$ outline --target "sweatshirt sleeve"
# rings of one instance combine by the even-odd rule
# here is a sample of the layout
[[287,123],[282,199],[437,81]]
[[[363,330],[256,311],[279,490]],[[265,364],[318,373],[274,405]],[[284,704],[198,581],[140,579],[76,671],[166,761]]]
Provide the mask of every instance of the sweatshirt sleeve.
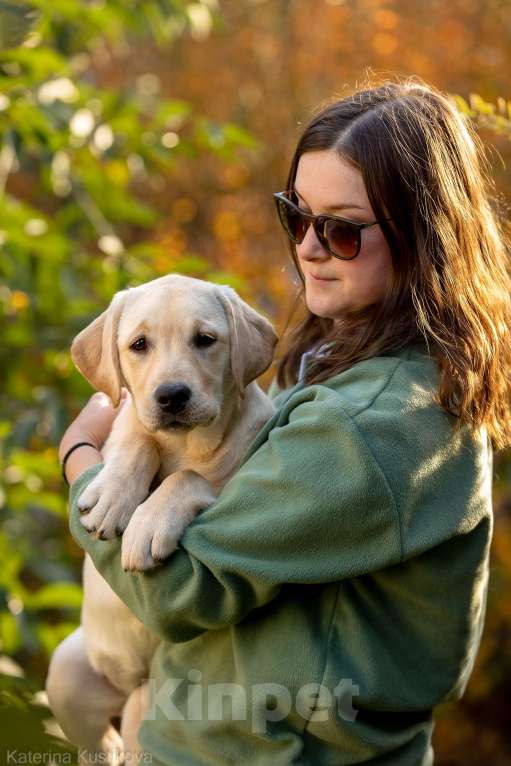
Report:
[[145,626],[165,640],[176,642],[188,640],[205,631],[223,628],[242,620],[245,615],[275,598],[284,584],[315,584],[357,576],[398,562],[401,558],[399,522],[394,499],[385,477],[352,418],[344,412],[337,395],[315,398],[311,387],[309,400],[295,396],[278,412],[274,426],[226,484],[213,504],[201,512],[185,531],[177,551],[157,569],[146,573],[125,573],[121,566],[121,538],[105,541],[92,539],[81,525],[76,499],[100,469],[101,464],[88,469],[72,484],[70,500],[70,529],[77,543],[91,556],[98,571]]

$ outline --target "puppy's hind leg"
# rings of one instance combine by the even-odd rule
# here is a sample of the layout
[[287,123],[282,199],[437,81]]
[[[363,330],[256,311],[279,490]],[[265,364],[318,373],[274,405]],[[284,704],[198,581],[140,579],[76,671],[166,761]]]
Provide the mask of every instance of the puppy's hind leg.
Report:
[[46,689],[51,709],[67,738],[79,748],[79,762],[83,764],[100,762],[115,766],[123,761],[123,745],[120,735],[111,723],[111,718],[120,715],[127,696],[111,685],[109,681],[93,669],[87,656],[84,639],[83,628],[79,627],[58,646],[52,656],[46,681]]
[[121,734],[124,746],[126,766],[131,763],[134,764],[141,763],[144,752],[138,740],[138,734],[140,726],[149,707],[149,690],[147,684],[143,684],[132,691],[125,705],[122,713],[121,728]]

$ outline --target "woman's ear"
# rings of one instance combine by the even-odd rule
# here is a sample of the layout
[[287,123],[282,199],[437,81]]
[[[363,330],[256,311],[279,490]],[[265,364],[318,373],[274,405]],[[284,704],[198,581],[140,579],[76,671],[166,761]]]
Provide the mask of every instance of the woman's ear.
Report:
[[229,323],[230,343],[230,360],[232,375],[242,397],[246,386],[264,372],[272,362],[274,351],[278,338],[271,323],[240,298],[233,288],[223,285],[219,285],[217,294],[226,314]]
[[114,408],[119,404],[123,380],[120,365],[117,338],[119,324],[128,290],[124,290],[115,294],[107,310],[98,317],[75,337],[71,347],[71,356],[75,365],[88,381],[98,390],[102,391],[108,395],[112,401]]

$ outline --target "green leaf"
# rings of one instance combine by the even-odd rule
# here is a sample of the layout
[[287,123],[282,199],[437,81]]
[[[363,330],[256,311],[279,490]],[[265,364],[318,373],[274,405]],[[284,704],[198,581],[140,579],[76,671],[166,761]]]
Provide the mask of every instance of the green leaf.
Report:
[[496,106],[486,101],[477,94],[471,92],[470,97],[470,103],[473,109],[482,114],[488,115],[492,115],[495,111]]
[[62,641],[72,632],[78,627],[78,623],[65,621],[55,625],[51,625],[46,623],[40,623],[37,627],[36,632],[41,644],[44,648],[48,657],[51,655],[57,646]]
[[42,587],[40,590],[25,597],[24,605],[27,610],[38,610],[52,608],[80,608],[82,600],[82,587],[75,583],[63,583],[53,583]]
[[0,4],[0,50],[4,50],[16,47],[22,43],[37,20],[39,13],[32,7],[28,5],[2,1]]
[[0,650],[5,653],[9,654],[13,654],[19,647],[21,640],[16,619],[14,615],[7,611],[0,611]]
[[238,145],[250,148],[256,148],[260,146],[260,144],[250,132],[238,125],[229,122],[224,124],[223,131],[226,140],[234,145]]

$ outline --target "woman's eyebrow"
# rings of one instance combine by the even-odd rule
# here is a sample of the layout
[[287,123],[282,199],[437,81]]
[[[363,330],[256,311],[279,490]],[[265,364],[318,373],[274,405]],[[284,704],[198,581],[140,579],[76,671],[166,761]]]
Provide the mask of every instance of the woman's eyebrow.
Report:
[[[343,203],[345,204],[333,205],[328,205],[324,206],[324,209],[331,210],[338,210],[351,208],[355,209],[364,210],[364,208],[356,204],[352,203]],[[294,190],[297,195],[303,201],[306,206],[310,208],[305,200],[295,187]]]

